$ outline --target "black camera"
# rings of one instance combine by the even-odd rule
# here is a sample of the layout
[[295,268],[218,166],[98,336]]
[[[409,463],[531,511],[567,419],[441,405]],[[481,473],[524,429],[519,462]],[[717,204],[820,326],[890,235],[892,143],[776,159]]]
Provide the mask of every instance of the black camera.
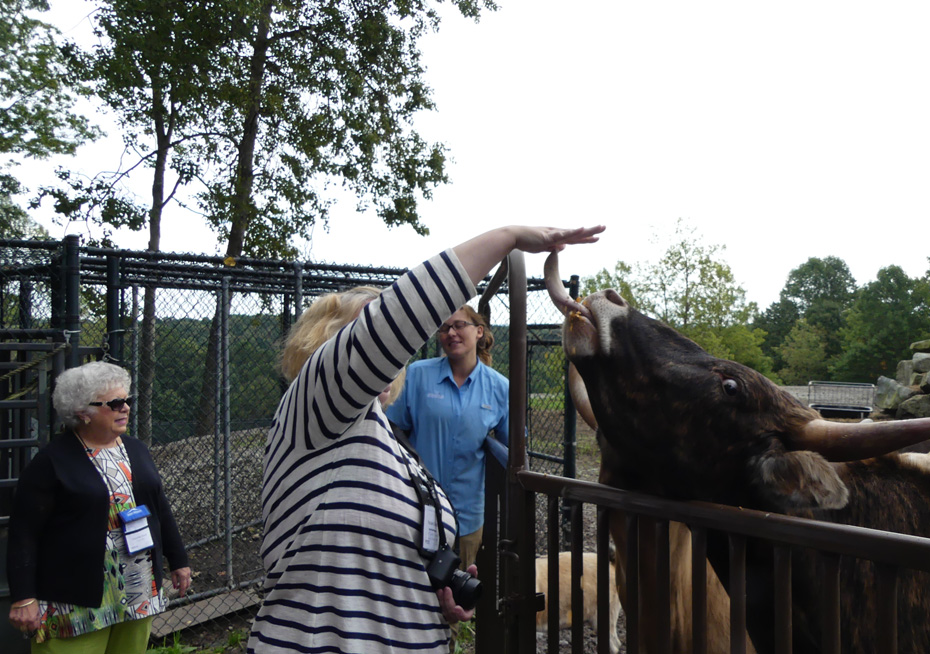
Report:
[[436,551],[427,567],[427,572],[432,586],[435,590],[439,590],[447,586],[451,588],[455,603],[466,610],[474,609],[481,595],[482,587],[478,579],[459,569],[461,558],[446,544]]

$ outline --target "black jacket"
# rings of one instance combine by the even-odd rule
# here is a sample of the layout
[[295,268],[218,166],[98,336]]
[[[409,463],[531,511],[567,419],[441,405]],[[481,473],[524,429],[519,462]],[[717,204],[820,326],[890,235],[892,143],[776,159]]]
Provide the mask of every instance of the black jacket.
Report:
[[[31,597],[95,608],[102,603],[104,561],[109,505],[109,489],[73,432],[65,431],[40,450],[21,475],[15,493],[10,520],[7,567],[12,602]],[[171,570],[189,566],[178,528],[170,509],[159,474],[146,446],[135,438],[124,436],[122,440],[130,461],[134,497],[137,505],[146,505],[152,514],[148,520],[155,545],[153,559],[156,584],[160,590],[162,581],[162,556],[167,557]]]

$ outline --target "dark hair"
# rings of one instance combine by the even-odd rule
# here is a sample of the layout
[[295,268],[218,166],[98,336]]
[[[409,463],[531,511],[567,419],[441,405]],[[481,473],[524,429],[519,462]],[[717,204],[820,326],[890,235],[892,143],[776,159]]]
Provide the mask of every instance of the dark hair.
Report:
[[494,343],[494,337],[487,322],[484,317],[469,305],[465,305],[460,309],[468,315],[470,321],[483,327],[483,335],[478,341],[476,347],[478,359],[486,365],[490,366],[492,362],[492,356],[490,351]]

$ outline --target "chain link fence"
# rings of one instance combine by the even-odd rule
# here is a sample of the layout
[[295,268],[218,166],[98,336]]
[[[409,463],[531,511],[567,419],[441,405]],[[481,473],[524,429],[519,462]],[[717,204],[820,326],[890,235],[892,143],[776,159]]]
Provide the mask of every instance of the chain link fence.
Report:
[[[54,431],[50,392],[59,371],[93,359],[107,359],[131,371],[135,399],[129,432],[148,444],[161,475],[194,569],[193,589],[186,598],[171,597],[170,611],[158,617],[153,632],[156,637],[206,622],[239,625],[251,616],[260,601],[261,480],[265,433],[285,387],[276,365],[281,341],[300,311],[317,296],[359,285],[387,286],[405,270],[397,269],[207,257],[84,248],[72,236],[62,242],[0,241],[0,338],[0,402],[5,410],[0,418],[0,554],[4,555],[10,500],[20,471]],[[552,305],[540,279],[528,282],[528,441],[533,469],[560,474],[572,472],[564,460],[575,439],[565,415],[565,359],[560,346],[560,315]],[[495,338],[494,367],[507,376],[509,361],[509,298],[505,284],[490,300],[487,309]],[[417,356],[437,356],[441,351],[434,337]],[[8,594],[5,577],[0,576],[0,611]]]

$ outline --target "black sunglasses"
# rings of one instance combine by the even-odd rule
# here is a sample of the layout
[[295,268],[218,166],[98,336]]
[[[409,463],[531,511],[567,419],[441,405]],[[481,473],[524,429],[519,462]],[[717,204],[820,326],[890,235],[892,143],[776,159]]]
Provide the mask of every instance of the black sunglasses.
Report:
[[133,399],[132,397],[127,397],[125,398],[116,398],[106,402],[90,402],[89,405],[94,406],[107,406],[114,411],[120,411],[124,405],[131,407]]

